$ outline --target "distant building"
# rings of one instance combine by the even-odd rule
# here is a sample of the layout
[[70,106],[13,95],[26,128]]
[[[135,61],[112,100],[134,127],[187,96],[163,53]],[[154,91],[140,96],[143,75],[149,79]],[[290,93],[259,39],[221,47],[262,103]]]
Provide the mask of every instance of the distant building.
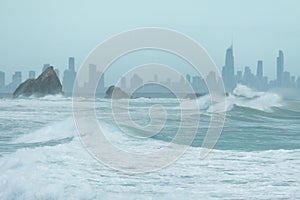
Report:
[[20,71],[16,71],[12,76],[12,81],[7,87],[7,92],[11,93],[15,91],[17,87],[21,84],[22,80],[22,73]]
[[290,85],[290,81],[291,77],[290,79],[290,73],[286,71],[283,72],[282,81],[282,86],[289,87]]
[[192,87],[195,92],[196,93],[200,93],[201,87],[200,89],[201,85],[201,79],[203,79],[199,76],[193,76],[192,79]]
[[[216,73],[212,71],[210,72],[209,73],[207,77],[206,76],[206,81],[207,85],[209,85],[211,89],[215,90],[219,89],[216,87],[218,87],[218,83]],[[210,92],[212,92],[211,90]]]
[[296,85],[300,90],[300,75],[297,79],[296,84]]
[[257,63],[257,74],[256,75],[259,80],[262,80],[263,78],[263,61],[261,60],[260,59]]
[[243,75],[242,71],[237,71],[237,83],[242,83],[243,79]]
[[42,70],[43,73],[49,66],[50,68],[50,64],[44,64]]
[[90,64],[89,67],[89,84],[88,82],[89,87],[95,87],[93,86],[97,85],[96,90],[96,94],[100,94],[105,93],[104,78],[104,74],[101,72],[97,71],[97,66],[93,64]]
[[71,71],[75,71],[75,58],[73,57],[69,57],[69,70]]
[[253,75],[249,66],[246,66],[244,70],[243,83],[244,84],[250,87],[253,87],[255,84],[256,83],[254,79],[254,75]]
[[12,77],[12,83],[17,86],[20,84],[21,84],[22,80],[22,72],[18,71],[16,71],[14,75]]
[[127,78],[123,77],[121,79],[120,87],[121,89],[126,91],[127,89],[126,83],[126,79]]
[[256,89],[263,90],[265,90],[266,86],[267,83],[263,82],[265,81],[263,75],[263,62],[264,61],[260,60],[257,62],[257,66],[256,79],[257,79],[256,83],[255,87],[256,85]]
[[28,73],[28,77],[29,79],[33,79],[37,76],[36,75],[35,71],[29,71]]
[[290,80],[290,84],[293,88],[294,87],[296,86],[296,80],[295,76],[291,76]]
[[97,70],[97,66],[93,64],[89,64],[89,78],[88,85],[91,87],[97,84],[96,83],[96,82],[99,75],[99,72]]
[[142,86],[143,84],[143,79],[136,74],[134,74],[132,78],[130,80],[130,84],[131,90],[137,89],[137,88]]
[[75,66],[75,61],[74,57],[71,57],[70,56],[68,65],[69,63],[68,69],[64,71],[63,79],[62,83],[63,87],[63,91],[67,94],[71,94],[73,90],[74,82],[76,77]]
[[281,51],[280,49],[279,54],[277,58],[277,78],[276,82],[277,80],[277,85],[280,86],[282,85],[283,81],[284,65],[284,55],[282,49]]
[[0,90],[3,90],[5,86],[5,72],[0,71]]
[[191,82],[191,77],[188,73],[186,76],[186,82],[190,84]]
[[226,91],[229,92],[233,91],[233,90],[236,86],[235,74],[234,69],[234,59],[233,50],[233,46],[232,46],[227,49],[225,59],[225,65],[222,70],[222,77],[225,87]]

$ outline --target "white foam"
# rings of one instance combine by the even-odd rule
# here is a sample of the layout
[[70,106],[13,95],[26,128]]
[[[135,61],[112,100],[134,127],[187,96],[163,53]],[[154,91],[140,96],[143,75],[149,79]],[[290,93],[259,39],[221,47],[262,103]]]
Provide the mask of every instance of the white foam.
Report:
[[27,134],[23,135],[15,140],[14,141],[13,143],[28,143],[43,142],[53,140],[68,138],[72,137],[75,135],[76,131],[73,120],[71,117],[67,119],[60,122],[58,122],[52,123],[40,129]]
[[230,93],[226,98],[226,102],[222,102],[217,104],[212,105],[208,108],[208,112],[219,112],[230,111],[234,106],[238,106],[258,110],[269,112],[272,111],[273,106],[274,107],[279,107],[283,106],[282,100],[280,96],[278,94],[270,92],[258,92],[246,86],[238,84],[231,95]]

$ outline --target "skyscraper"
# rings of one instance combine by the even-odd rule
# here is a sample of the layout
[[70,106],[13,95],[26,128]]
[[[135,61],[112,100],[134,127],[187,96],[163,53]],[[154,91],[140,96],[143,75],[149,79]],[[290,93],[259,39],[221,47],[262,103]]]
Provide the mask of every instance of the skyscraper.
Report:
[[193,76],[192,79],[192,87],[195,93],[200,93],[201,88],[200,87],[202,78],[199,76]]
[[190,85],[191,81],[191,77],[188,73],[186,76],[186,80],[188,84],[189,83]]
[[126,79],[127,78],[123,77],[122,76],[120,85],[121,89],[126,91],[127,89],[126,83]]
[[75,72],[75,58],[73,57],[69,57],[69,70]]
[[243,72],[241,71],[237,71],[237,83],[241,83],[243,79]]
[[29,71],[28,74],[28,78],[32,79],[35,78],[36,74],[35,76],[35,71]]
[[236,86],[236,82],[234,72],[234,59],[233,50],[233,46],[232,46],[227,49],[225,59],[225,65],[222,70],[222,76],[226,89],[226,91],[233,91],[233,90]]
[[138,88],[143,86],[143,79],[139,76],[136,74],[134,74],[132,78],[130,80],[130,84],[131,90],[135,90],[138,89]]
[[261,60],[260,59],[257,63],[257,74],[256,75],[259,80],[262,80],[263,78],[263,61]]
[[16,71],[14,75],[12,77],[12,82],[14,86],[15,84],[16,88],[22,81],[22,72],[18,71]]
[[3,89],[5,86],[5,73],[1,71],[0,72],[0,89]]
[[283,80],[284,64],[284,55],[282,50],[279,51],[279,56],[277,58],[277,85],[280,86],[282,85]]
[[249,66],[246,66],[244,69],[243,84],[244,84],[250,87],[253,85],[252,79],[253,75]]
[[75,61],[74,57],[71,57],[69,58],[68,69],[64,71],[62,86],[63,84],[63,91],[67,94],[71,94],[73,90],[74,82],[76,77],[75,66]]
[[291,76],[290,78],[290,73],[286,71],[283,72],[282,81],[282,85],[285,86],[290,86],[290,80]]
[[93,64],[89,64],[89,87],[93,87],[92,86],[96,85],[97,77],[98,79],[99,74],[97,70],[97,66]]

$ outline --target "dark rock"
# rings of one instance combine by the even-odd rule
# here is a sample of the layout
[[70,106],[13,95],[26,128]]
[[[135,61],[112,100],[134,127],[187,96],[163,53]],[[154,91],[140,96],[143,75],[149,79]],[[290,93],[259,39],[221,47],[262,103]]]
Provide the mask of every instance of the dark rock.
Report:
[[131,97],[125,92],[118,87],[112,86],[111,86],[107,89],[105,98],[120,99],[127,99]]
[[59,79],[56,74],[52,66],[46,69],[37,79],[29,79],[22,83],[18,87],[13,94],[13,98],[16,98],[22,95],[27,97],[33,95],[40,96],[51,95],[62,94],[62,86]]

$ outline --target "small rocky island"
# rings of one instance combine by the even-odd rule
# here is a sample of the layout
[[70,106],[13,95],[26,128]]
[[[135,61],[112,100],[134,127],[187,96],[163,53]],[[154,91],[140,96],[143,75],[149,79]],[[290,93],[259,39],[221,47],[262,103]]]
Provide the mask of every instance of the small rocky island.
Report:
[[120,99],[126,99],[130,98],[130,96],[120,88],[115,86],[111,86],[107,89],[105,98]]
[[32,95],[35,95],[39,97],[50,95],[62,94],[62,85],[54,70],[55,69],[51,66],[46,69],[37,79],[28,79],[24,82],[20,84],[13,94],[13,98],[16,98],[20,96],[20,95],[28,97]]

